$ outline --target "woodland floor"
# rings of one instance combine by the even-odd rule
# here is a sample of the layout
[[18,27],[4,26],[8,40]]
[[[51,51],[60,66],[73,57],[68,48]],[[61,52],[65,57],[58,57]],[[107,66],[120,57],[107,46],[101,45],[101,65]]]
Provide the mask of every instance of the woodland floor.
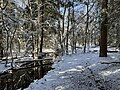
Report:
[[39,80],[35,80],[34,82],[30,84],[28,88],[24,90],[120,90],[120,65],[119,63],[109,64],[102,64],[99,62],[104,61],[108,61],[110,60],[117,61],[115,60],[120,61],[120,54],[118,53],[108,53],[108,57],[106,58],[100,58],[98,53],[96,52],[89,52],[91,53],[82,54],[84,53],[79,53],[70,55],[66,55],[60,58],[54,63],[52,67],[55,68],[47,73],[43,78]]

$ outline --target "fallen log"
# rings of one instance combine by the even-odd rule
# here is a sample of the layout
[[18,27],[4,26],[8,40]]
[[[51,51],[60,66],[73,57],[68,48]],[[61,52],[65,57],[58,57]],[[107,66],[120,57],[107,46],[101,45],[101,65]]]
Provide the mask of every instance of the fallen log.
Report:
[[104,64],[120,64],[120,61],[109,61],[111,62],[107,61],[102,61],[99,63]]
[[36,59],[25,61],[16,61],[13,63],[20,63],[31,62],[35,62],[47,60],[52,60],[54,58],[46,58],[44,59]]
[[[39,65],[31,66],[24,67],[16,68],[11,69],[13,70],[19,70],[32,68],[43,66],[52,65],[54,63],[50,63],[46,64]],[[10,68],[9,70],[11,70]]]
[[118,51],[106,51],[109,53],[118,53]]
[[[53,60],[53,58],[46,58],[42,59],[37,59],[29,60],[25,60],[19,61],[21,60],[14,61],[14,63],[24,63],[33,62],[44,61],[49,60]],[[0,62],[1,64],[5,64],[5,62],[0,61],[2,62]],[[7,63],[11,63],[13,61],[8,61]]]

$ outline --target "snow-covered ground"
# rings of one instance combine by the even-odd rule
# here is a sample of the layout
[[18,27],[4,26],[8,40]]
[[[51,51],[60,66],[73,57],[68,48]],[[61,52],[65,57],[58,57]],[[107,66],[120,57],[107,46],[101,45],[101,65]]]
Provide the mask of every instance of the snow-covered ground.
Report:
[[[102,64],[99,62],[104,61],[120,61],[120,53],[108,53],[108,57],[105,58],[105,57],[100,58],[98,53],[99,51],[99,47],[92,47],[94,48],[90,48],[90,52],[84,54],[81,50],[77,50],[81,52],[80,53],[68,55],[65,55],[59,59],[54,63],[52,67],[55,68],[47,73],[43,78],[39,80],[35,80],[34,82],[30,84],[28,88],[24,89],[27,90],[120,90],[120,64]],[[0,62],[0,72],[6,71],[7,69],[11,68],[9,64],[8,67],[5,67],[3,63]],[[30,57],[25,57],[20,60],[30,60]]]
[[11,68],[11,66],[9,64],[8,67],[5,67],[5,64],[1,64],[0,62],[0,72],[3,72]]
[[28,88],[24,90],[120,90],[120,65],[114,64],[108,64],[110,65],[102,64],[101,65],[100,60],[106,60],[111,58],[115,58],[120,60],[119,55],[119,53],[115,54],[109,54],[107,58],[99,58],[99,57],[98,53],[88,53],[84,54],[80,53],[82,54],[76,54],[64,56],[54,64],[53,63],[53,68],[56,68],[47,73],[43,78],[39,80],[35,80],[34,82],[30,84]]

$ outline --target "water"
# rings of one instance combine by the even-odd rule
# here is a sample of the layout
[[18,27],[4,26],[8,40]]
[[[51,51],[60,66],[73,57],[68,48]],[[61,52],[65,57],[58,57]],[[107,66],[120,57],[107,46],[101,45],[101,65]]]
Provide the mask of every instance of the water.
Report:
[[12,70],[8,72],[4,73],[1,75],[0,76],[0,90],[15,90],[19,89],[23,90],[23,89],[28,87],[30,84],[32,82],[37,79],[39,79],[43,77],[48,71],[52,69],[51,65],[44,65],[46,66],[41,66],[30,68],[23,69],[17,70]]

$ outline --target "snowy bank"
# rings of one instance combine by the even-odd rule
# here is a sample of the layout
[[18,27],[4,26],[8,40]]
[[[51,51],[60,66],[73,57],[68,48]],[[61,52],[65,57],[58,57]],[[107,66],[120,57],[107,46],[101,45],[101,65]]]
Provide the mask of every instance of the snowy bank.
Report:
[[[61,59],[61,61],[57,62],[53,65],[54,70],[49,71],[43,78],[39,80],[35,80],[33,84],[32,82],[27,89],[24,90],[120,90],[120,86],[118,84],[120,84],[119,80],[117,83],[111,82],[109,81],[117,81],[118,78],[120,78],[120,70],[120,66],[116,65],[114,68],[114,65],[99,64],[99,60],[103,59],[101,58],[100,57],[99,59],[98,54],[92,53],[87,53],[85,54],[78,54],[69,56],[63,56]],[[114,55],[113,53],[112,58]],[[117,87],[114,86],[118,85]]]

